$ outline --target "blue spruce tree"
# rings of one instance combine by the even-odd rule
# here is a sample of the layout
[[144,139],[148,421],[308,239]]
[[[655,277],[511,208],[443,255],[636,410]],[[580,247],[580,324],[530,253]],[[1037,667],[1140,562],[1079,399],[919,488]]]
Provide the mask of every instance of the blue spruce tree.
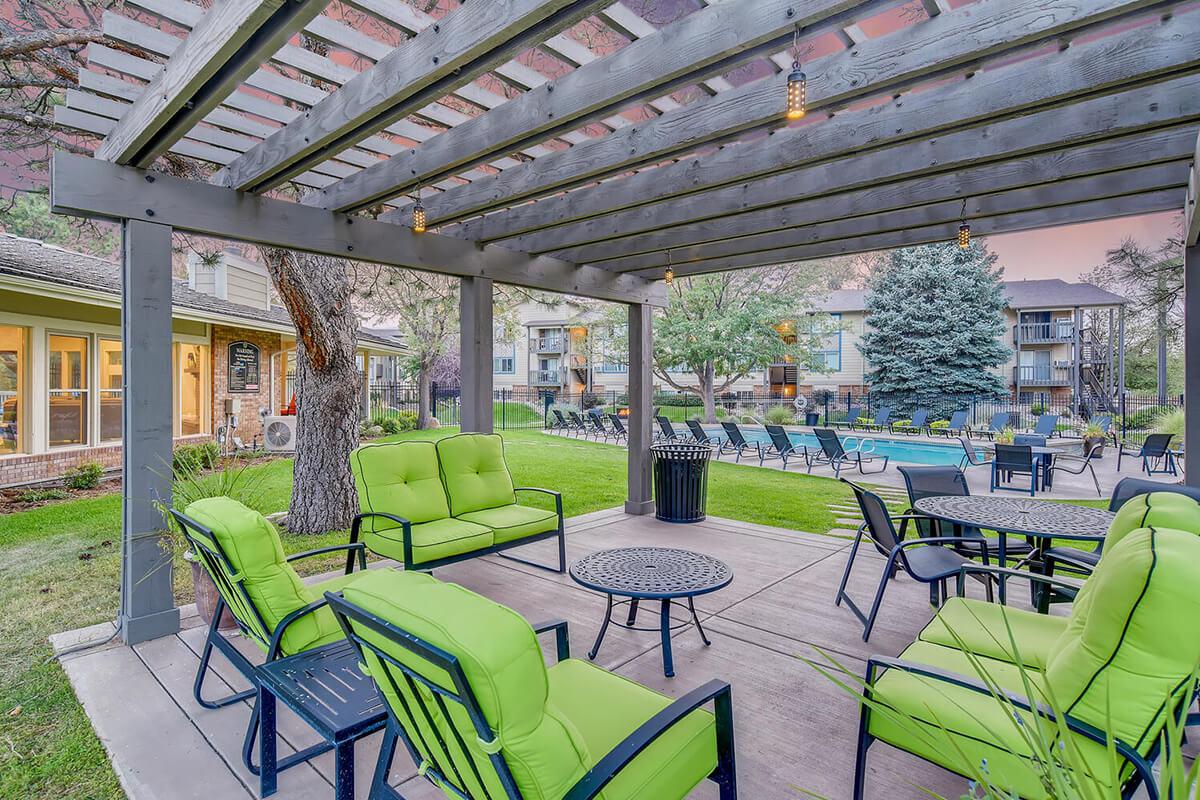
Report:
[[921,406],[942,417],[972,400],[1004,397],[1007,388],[995,369],[1007,362],[1012,352],[1001,339],[1007,327],[1003,315],[1005,300],[1001,284],[1002,270],[984,242],[974,242],[965,250],[952,243],[919,246],[890,252],[886,266],[872,275],[866,301],[868,324],[858,346],[869,366],[866,378],[877,406],[891,406],[898,414],[907,414]]

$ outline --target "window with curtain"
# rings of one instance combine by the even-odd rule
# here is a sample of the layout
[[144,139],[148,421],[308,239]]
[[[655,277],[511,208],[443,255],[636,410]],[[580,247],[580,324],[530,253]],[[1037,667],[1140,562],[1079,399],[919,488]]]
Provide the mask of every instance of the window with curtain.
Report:
[[48,337],[48,355],[47,364],[49,416],[48,432],[50,446],[82,445],[88,442],[89,405],[88,374],[89,344],[87,336],[53,334]]

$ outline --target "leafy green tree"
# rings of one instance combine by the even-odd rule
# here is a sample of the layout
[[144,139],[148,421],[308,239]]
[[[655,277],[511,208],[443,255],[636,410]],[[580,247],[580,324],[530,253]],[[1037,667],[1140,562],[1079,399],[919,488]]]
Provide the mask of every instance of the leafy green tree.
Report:
[[990,398],[1005,395],[1005,385],[995,370],[1009,359],[1011,351],[1001,340],[1006,328],[1003,312],[1005,301],[1001,285],[1002,270],[984,242],[978,240],[964,250],[953,244],[937,244],[894,250],[872,275],[865,303],[870,322],[858,345],[870,368],[865,377],[880,405],[888,405],[905,414],[921,406],[943,415],[959,405],[964,397]]
[[28,192],[13,195],[0,210],[0,228],[12,234],[95,255],[111,257],[118,250],[118,237],[112,227],[50,213],[47,194]]

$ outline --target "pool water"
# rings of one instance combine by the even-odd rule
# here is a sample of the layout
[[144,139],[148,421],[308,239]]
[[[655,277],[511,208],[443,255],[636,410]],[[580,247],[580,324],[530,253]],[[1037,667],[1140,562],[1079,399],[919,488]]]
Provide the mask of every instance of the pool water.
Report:
[[[844,448],[848,451],[858,446],[863,439],[871,439],[876,446],[872,456],[888,456],[894,461],[928,465],[949,465],[958,466],[963,456],[963,449],[959,443],[945,445],[920,442],[911,442],[858,433],[850,434],[838,433]],[[812,450],[819,450],[820,446],[816,436],[810,433],[789,432],[789,438],[798,446],[805,446]],[[741,426],[742,433],[748,442],[770,443],[770,439],[765,430],[751,426]],[[705,427],[707,434],[725,440],[724,429]]]

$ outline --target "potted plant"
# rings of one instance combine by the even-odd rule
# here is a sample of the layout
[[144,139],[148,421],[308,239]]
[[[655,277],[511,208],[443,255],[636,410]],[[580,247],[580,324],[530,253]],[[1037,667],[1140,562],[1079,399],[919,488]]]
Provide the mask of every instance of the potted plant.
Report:
[[1102,458],[1103,449],[1105,444],[1107,435],[1102,427],[1094,423],[1088,423],[1083,428],[1081,433],[1083,441],[1083,450],[1085,454],[1093,452],[1095,453],[1096,458]]

